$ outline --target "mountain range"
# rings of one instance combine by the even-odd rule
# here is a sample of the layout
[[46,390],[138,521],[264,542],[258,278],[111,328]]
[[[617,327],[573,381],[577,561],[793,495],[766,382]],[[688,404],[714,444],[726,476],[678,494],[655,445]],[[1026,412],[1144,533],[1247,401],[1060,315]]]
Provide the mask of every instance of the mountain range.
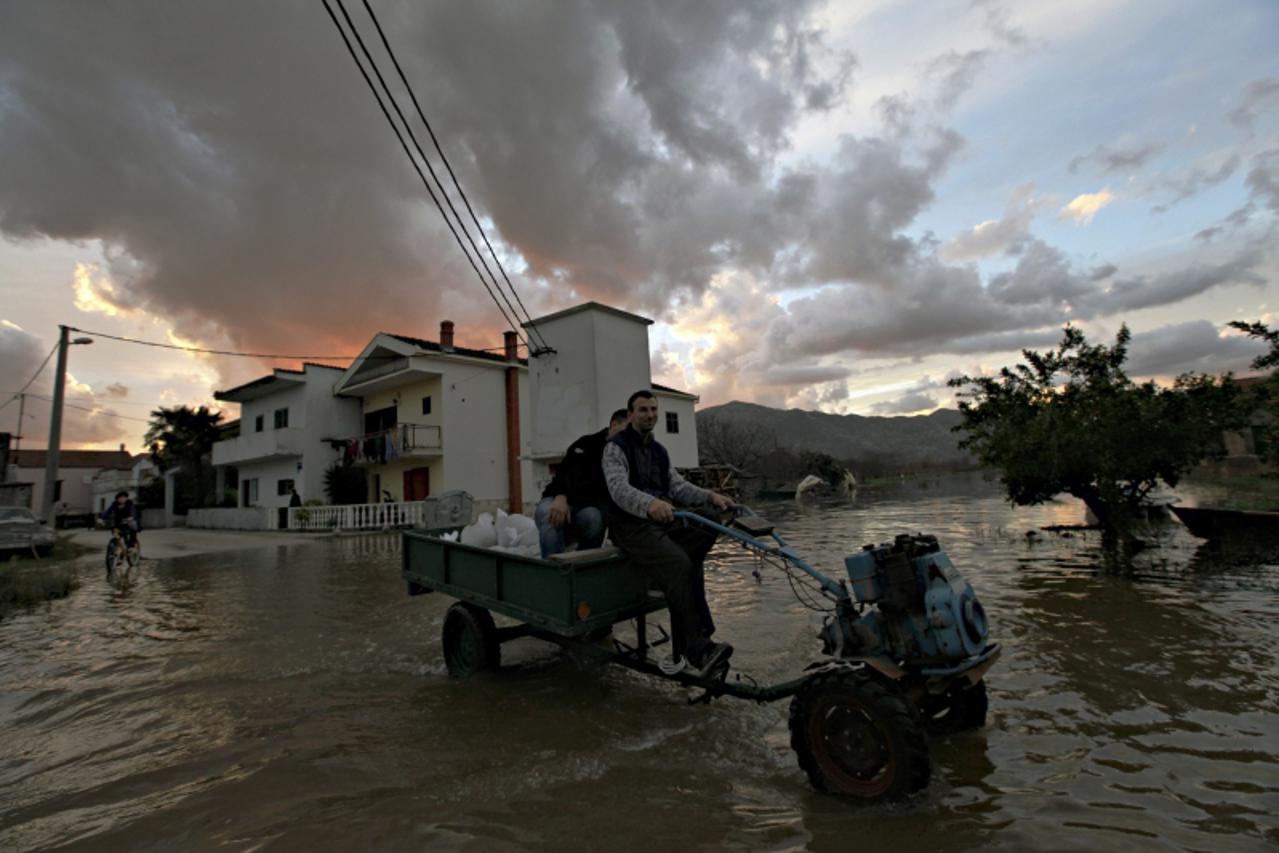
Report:
[[[751,403],[736,401],[698,410],[699,442],[705,422],[720,421],[741,435],[761,430],[775,437],[777,447],[795,453],[808,450],[825,453],[839,461],[892,460],[900,464],[933,467],[963,467],[973,464],[971,455],[957,447],[962,434],[951,431],[963,419],[956,409],[940,409],[928,415],[908,416],[882,416],[842,415],[794,409],[782,410]],[[701,451],[705,462],[708,448],[703,445]]]

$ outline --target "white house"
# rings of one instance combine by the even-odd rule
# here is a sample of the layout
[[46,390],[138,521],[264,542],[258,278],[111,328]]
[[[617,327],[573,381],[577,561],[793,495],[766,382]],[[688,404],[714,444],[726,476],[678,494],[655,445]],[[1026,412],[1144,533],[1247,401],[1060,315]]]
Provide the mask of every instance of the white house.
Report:
[[361,415],[359,401],[333,396],[333,384],[343,373],[343,369],[307,363],[300,371],[279,369],[250,383],[214,394],[217,400],[241,404],[239,436],[213,444],[212,460],[221,481],[227,466],[234,466],[239,473],[238,507],[287,508],[294,487],[304,500],[324,500],[324,472],[340,456],[334,441],[359,430]]
[[334,386],[333,393],[356,402],[362,413],[362,426],[346,436],[344,451],[351,462],[365,470],[370,502],[388,496],[393,502],[414,501],[448,490],[461,489],[470,492],[481,507],[523,507],[541,494],[530,476],[528,431],[522,426],[528,421],[527,364],[516,355],[514,333],[508,333],[505,354],[454,346],[454,323],[443,321],[438,342],[382,332],[374,337]]

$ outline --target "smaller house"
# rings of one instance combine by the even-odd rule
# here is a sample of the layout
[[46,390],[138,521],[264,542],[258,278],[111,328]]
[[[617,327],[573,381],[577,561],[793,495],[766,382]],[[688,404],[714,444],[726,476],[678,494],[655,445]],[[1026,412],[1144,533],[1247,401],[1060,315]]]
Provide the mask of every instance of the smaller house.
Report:
[[148,484],[161,478],[162,474],[148,454],[139,454],[133,458],[132,464],[127,468],[110,468],[101,470],[92,478],[91,485],[93,512],[100,514],[113,502],[117,493],[125,490],[133,501],[139,502],[141,489]]
[[[59,454],[59,465],[53,499],[57,515],[87,515],[94,511],[93,479],[102,471],[128,471],[132,466],[135,458],[121,445],[116,451],[62,449]],[[32,507],[38,511],[43,505],[47,450],[22,450],[10,452],[10,466],[6,481],[12,483],[28,483],[32,485]]]
[[214,394],[216,400],[240,404],[239,436],[215,442],[211,458],[220,484],[226,481],[227,470],[233,467],[238,475],[237,508],[287,508],[293,489],[305,500],[324,500],[324,473],[341,455],[334,447],[333,438],[359,433],[362,420],[360,401],[333,396],[333,387],[344,369],[308,363],[300,370],[275,369],[271,374],[240,386]]

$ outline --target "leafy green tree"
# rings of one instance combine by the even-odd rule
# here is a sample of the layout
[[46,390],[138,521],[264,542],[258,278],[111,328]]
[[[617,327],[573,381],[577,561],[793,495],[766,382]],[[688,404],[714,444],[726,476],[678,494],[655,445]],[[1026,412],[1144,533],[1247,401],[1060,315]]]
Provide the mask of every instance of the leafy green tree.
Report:
[[[1254,387],[1243,402],[1250,417],[1257,412],[1263,413],[1260,421],[1252,424],[1259,455],[1266,462],[1279,465],[1279,442],[1276,435],[1279,430],[1279,371],[1272,371],[1265,381]],[[1272,330],[1265,324],[1258,322],[1233,321],[1229,325],[1268,345],[1269,351],[1255,358],[1251,364],[1252,369],[1266,370],[1279,366],[1279,331]]]
[[1205,458],[1220,458],[1224,453],[1222,431],[1237,428],[1242,421],[1237,386],[1227,377],[1223,382],[1205,375],[1182,374],[1167,388],[1152,381],[1136,384],[1123,370],[1131,332],[1122,326],[1113,346],[1089,345],[1080,330],[1067,326],[1057,350],[1045,353],[1023,350],[1024,363],[993,376],[959,377],[949,384],[962,389],[960,407],[963,420],[955,429],[966,433],[959,446],[971,450],[982,463],[998,470],[1010,500],[1021,505],[1040,504],[1063,492],[1083,500],[1107,533],[1127,539],[1146,497],[1160,481],[1174,487],[1185,473]]
[[222,414],[202,406],[193,409],[187,405],[170,408],[162,407],[152,412],[150,425],[144,439],[150,450],[151,456],[163,472],[179,466],[188,474],[190,485],[184,503],[197,508],[205,506],[211,483],[211,470],[206,460],[219,436]]
[[1232,321],[1228,325],[1266,343],[1270,347],[1268,352],[1254,359],[1251,365],[1254,369],[1262,370],[1279,366],[1279,331],[1270,329],[1266,324],[1258,322]]

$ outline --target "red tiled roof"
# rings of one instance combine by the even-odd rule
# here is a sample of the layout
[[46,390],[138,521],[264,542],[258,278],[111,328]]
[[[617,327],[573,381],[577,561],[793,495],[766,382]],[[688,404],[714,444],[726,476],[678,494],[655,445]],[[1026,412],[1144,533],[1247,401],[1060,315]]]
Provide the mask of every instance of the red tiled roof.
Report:
[[[499,353],[456,346],[449,350],[445,350],[438,342],[394,333],[384,333],[391,337],[418,347],[424,350],[465,356],[507,364],[505,356]],[[518,364],[527,365],[527,358],[518,358]]]
[[[63,449],[59,454],[59,468],[128,469],[137,458],[124,451],[78,450]],[[47,460],[47,449],[29,450],[24,449],[10,453],[10,463],[25,468],[44,468]]]

